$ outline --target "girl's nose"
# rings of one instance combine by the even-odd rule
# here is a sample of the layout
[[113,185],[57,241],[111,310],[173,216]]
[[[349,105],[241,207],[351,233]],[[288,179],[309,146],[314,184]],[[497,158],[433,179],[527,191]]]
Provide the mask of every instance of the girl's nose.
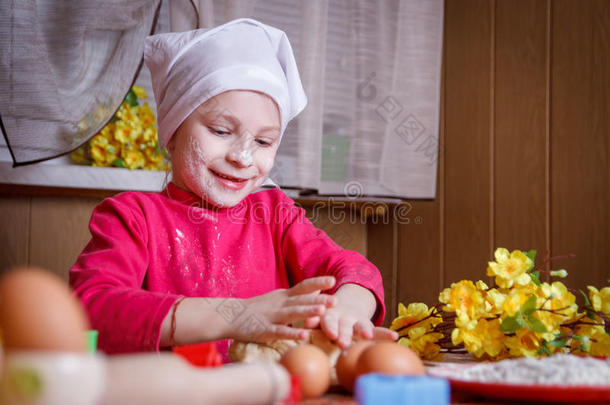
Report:
[[227,155],[227,160],[233,164],[239,167],[248,167],[253,165],[253,153],[254,151],[253,142],[239,142],[234,144]]

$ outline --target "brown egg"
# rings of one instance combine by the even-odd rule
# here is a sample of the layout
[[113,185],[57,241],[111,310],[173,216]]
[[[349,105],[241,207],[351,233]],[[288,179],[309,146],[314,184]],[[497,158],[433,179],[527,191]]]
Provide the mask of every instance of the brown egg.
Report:
[[421,360],[411,349],[394,342],[381,342],[368,347],[362,352],[357,361],[356,372],[357,376],[373,372],[379,373],[392,374],[421,375],[425,373],[425,369]]
[[356,367],[358,358],[365,349],[374,343],[374,341],[368,340],[361,340],[356,342],[355,342],[341,353],[337,360],[336,367],[337,378],[342,387],[351,392],[353,392],[353,387],[356,376]]
[[331,371],[329,360],[325,353],[317,347],[309,344],[304,344],[295,347],[286,352],[282,357],[280,362],[288,371],[292,375],[298,376],[300,380],[301,391],[303,398],[314,398],[324,394],[329,387],[330,383]]
[[85,342],[84,333],[88,327],[88,321],[84,311],[79,302],[72,294],[66,283],[55,275],[45,270],[34,268],[22,268],[11,271],[0,278],[0,328],[3,332],[4,347],[8,350],[44,350],[78,352],[85,351]]

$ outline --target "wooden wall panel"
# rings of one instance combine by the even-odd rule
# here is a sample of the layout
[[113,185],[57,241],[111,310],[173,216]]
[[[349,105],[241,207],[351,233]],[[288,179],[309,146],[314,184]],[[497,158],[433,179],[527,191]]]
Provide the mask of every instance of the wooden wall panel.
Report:
[[439,201],[411,201],[412,208],[408,224],[399,225],[398,240],[398,250],[397,301],[406,305],[412,302],[423,302],[429,305],[433,304],[437,301],[441,282],[441,265],[440,228]]
[[23,197],[1,196],[0,201],[0,273],[12,267],[28,264],[29,244],[30,218],[30,197]]
[[552,98],[551,121],[551,156],[552,250],[554,254],[576,253],[576,259],[555,262],[553,267],[566,268],[570,273],[568,283],[573,287],[583,287],[588,284],[603,285],[610,276],[610,224],[609,159],[610,117],[610,4],[605,0],[571,1],[557,0],[552,2],[552,49],[551,90]]
[[381,273],[383,280],[386,310],[386,315],[384,323],[387,327],[397,315],[397,295],[398,285],[397,281],[398,267],[398,259],[396,253],[398,249],[397,240],[398,240],[397,233],[398,224],[393,221],[384,222],[380,220],[375,223],[371,221],[367,226],[367,257],[371,262],[377,266]]
[[484,0],[447,0],[445,18],[445,73],[445,102],[444,194],[444,279],[446,284],[464,279],[481,278],[491,254],[490,229],[490,122],[491,113],[490,98],[491,92],[490,81],[492,53],[491,42],[492,3]]
[[67,281],[68,277],[68,271],[90,238],[88,223],[93,209],[101,200],[93,198],[33,197],[31,209],[31,223],[30,244],[31,248],[29,260],[30,264],[44,267],[57,274]]
[[546,194],[547,190],[546,173],[547,166],[546,151],[546,110],[547,50],[546,46],[547,8],[546,1],[534,0],[518,1],[497,1],[495,12],[494,145],[494,181],[494,195],[495,245],[513,249],[536,249],[542,253],[548,248],[546,234]]

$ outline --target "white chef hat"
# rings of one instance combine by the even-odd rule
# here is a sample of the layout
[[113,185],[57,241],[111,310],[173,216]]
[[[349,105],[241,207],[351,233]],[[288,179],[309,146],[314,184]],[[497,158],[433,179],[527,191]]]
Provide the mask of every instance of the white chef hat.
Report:
[[211,29],[201,29],[185,32],[154,35],[147,38],[144,53],[144,60],[151,73],[153,90],[157,104],[157,116],[160,147],[164,147],[183,121],[199,106],[212,97],[229,90],[255,90],[269,96],[279,105],[282,135],[289,121],[301,112],[307,104],[307,98],[303,89],[290,43],[283,31],[251,19],[244,18],[235,20]]

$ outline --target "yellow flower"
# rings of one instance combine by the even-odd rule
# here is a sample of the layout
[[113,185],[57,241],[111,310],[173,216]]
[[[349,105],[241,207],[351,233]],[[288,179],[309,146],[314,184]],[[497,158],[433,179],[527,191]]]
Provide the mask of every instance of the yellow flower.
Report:
[[138,99],[143,99],[147,98],[147,94],[145,89],[143,87],[134,85],[132,88],[133,91],[136,95]]
[[[74,151],[71,155],[76,162],[83,163],[89,163],[96,166],[113,166],[118,158],[127,167],[132,169],[165,170],[169,168],[169,164],[164,153],[157,152],[158,146],[156,123],[154,112],[147,103],[135,106],[123,101],[110,122],[79,151]],[[138,99],[147,97],[145,89],[134,85],[132,89]],[[96,114],[106,113],[109,106],[101,105]]]
[[546,327],[546,332],[542,333],[537,333],[539,337],[549,342],[554,340],[556,336],[561,330],[561,323],[565,321],[566,318],[556,314],[546,311],[536,311],[534,317],[540,321]]
[[600,311],[605,314],[610,314],[610,287],[605,287],[600,291],[596,288],[592,286],[588,286],[589,296],[593,309],[597,311]]
[[[580,313],[575,297],[562,282],[533,282],[528,273],[533,264],[531,258],[517,250],[511,252],[499,247],[495,252],[495,262],[489,262],[487,274],[495,277],[497,287],[490,289],[484,281],[462,280],[441,291],[438,299],[444,306],[441,312],[438,304],[430,308],[423,303],[399,304],[398,316],[392,323],[391,328],[398,331],[400,336],[399,343],[409,347],[424,359],[438,359],[444,347],[462,347],[478,360],[489,360],[496,361],[504,358],[525,356],[532,357],[561,352],[569,352],[579,355],[610,356],[609,314],[610,310],[610,286],[599,289],[588,285],[588,297],[591,302],[590,307],[582,308]],[[153,148],[145,147],[142,152],[150,161]],[[567,272],[560,270],[554,276],[564,276]],[[449,330],[451,341],[447,342]]]
[[126,167],[130,169],[135,169],[143,167],[145,163],[145,159],[142,153],[138,151],[127,151],[124,155],[123,160]]
[[520,310],[522,306],[534,292],[527,288],[514,288],[509,291],[504,300],[502,308],[507,316],[513,316]]
[[117,125],[117,126],[114,132],[114,139],[122,144],[127,144],[130,140],[131,137],[130,134],[131,131],[123,125]]
[[164,158],[163,154],[159,151],[155,150],[157,149],[155,148],[148,147],[144,149],[144,153],[148,162],[155,163],[159,163],[163,162]]
[[149,103],[144,103],[140,108],[138,112],[139,119],[140,119],[143,127],[151,127],[155,125],[156,121],[153,110],[152,110],[148,104]]
[[483,338],[475,331],[476,325],[470,330],[461,328],[457,328],[453,329],[451,337],[453,345],[458,345],[463,343],[466,350],[471,353],[477,357],[481,356],[483,352]]
[[90,163],[88,158],[86,154],[85,148],[81,147],[71,152],[70,156],[76,163],[81,164],[86,164]]
[[108,139],[104,136],[102,134],[98,133],[98,134],[91,138],[90,142],[89,140],[89,145],[93,147],[94,146],[96,146],[102,148],[106,148],[109,144],[109,143]]
[[95,145],[90,147],[90,153],[95,163],[99,164],[97,165],[102,165],[106,160],[106,149],[100,146]]
[[[572,353],[580,355],[589,355],[593,356],[606,357],[610,356],[610,335],[605,332],[603,325],[579,325],[575,331],[575,335],[579,338],[573,338],[571,342]],[[588,318],[587,321],[591,321]]]
[[[401,303],[399,303],[398,310],[398,317],[394,319],[390,327],[393,330],[398,331],[401,336],[409,334],[425,333],[441,322],[440,317],[429,317],[435,309],[433,308],[428,308],[424,303],[410,303],[407,308]],[[423,333],[418,329],[423,328]]]
[[465,322],[478,319],[486,313],[485,302],[482,293],[478,290],[473,282],[469,280],[462,280],[457,283],[452,283],[450,288],[444,289],[439,296],[439,301],[445,304],[444,310],[448,312],[455,312],[460,321]]
[[506,248],[497,248],[494,254],[495,261],[488,263],[487,276],[495,276],[495,281],[497,285],[503,288],[508,288],[512,287],[514,283],[521,285],[526,285],[531,282],[530,276],[526,273],[532,265],[532,260],[519,250],[514,250],[511,254]]
[[[543,308],[555,311],[559,314],[563,315],[562,321],[571,318],[577,311],[578,307],[576,303],[576,298],[573,294],[569,292],[566,286],[562,282],[556,281],[549,285],[548,283],[544,283],[538,288],[542,291],[545,301]],[[546,299],[550,297],[553,298]]]
[[455,328],[452,332],[452,343],[456,345],[463,343],[467,351],[478,358],[487,355],[493,358],[499,355],[503,351],[505,336],[499,329],[500,322],[499,319],[488,320],[486,319],[479,319],[471,329]]
[[524,356],[529,357],[534,357],[538,356],[538,351],[542,345],[541,338],[537,336],[537,334],[526,328],[521,328],[516,332],[515,336],[506,337],[505,343],[511,356],[518,357]]
[[115,139],[114,138],[115,124],[112,122],[110,122],[100,131],[98,135],[105,138],[107,141],[111,141]]
[[147,146],[152,147],[156,147],[157,143],[157,132],[155,128],[147,128],[142,132],[141,136],[142,140]]
[[427,333],[429,334],[424,334],[415,338],[411,338],[403,337],[397,342],[402,345],[410,348],[416,352],[420,357],[429,360],[440,360],[440,346],[436,342],[444,336],[440,333]]
[[496,289],[492,289],[487,291],[485,298],[489,305],[488,313],[494,315],[500,314],[502,311],[503,305],[506,298],[506,295]]
[[500,355],[504,348],[504,344],[506,337],[503,332],[501,332],[499,328],[500,324],[500,319],[495,319],[488,321],[482,319],[482,328],[484,340],[484,350],[487,355],[494,357]]

